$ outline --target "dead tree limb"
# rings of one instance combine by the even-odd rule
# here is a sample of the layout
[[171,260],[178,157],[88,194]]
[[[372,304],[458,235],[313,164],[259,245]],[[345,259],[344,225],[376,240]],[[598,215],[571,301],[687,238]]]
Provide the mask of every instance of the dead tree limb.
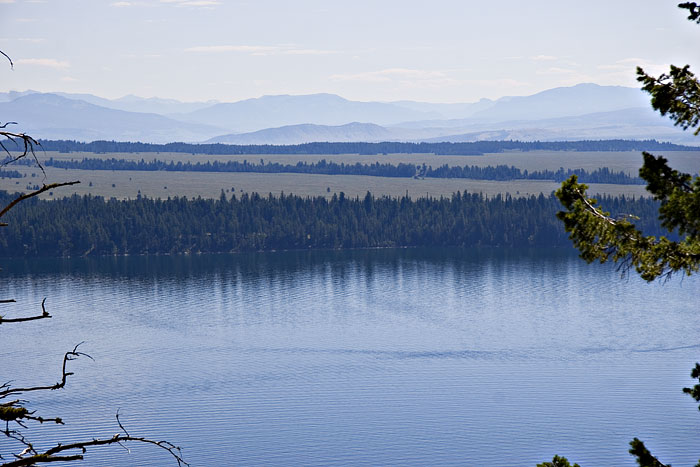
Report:
[[[64,444],[58,443],[53,447],[42,452],[38,451],[34,446],[14,424],[27,429],[26,421],[42,423],[47,422],[63,424],[62,418],[44,418],[25,408],[26,401],[16,397],[29,392],[58,390],[65,387],[69,376],[74,374],[68,370],[68,363],[80,357],[93,358],[79,349],[82,342],[64,354],[60,381],[52,385],[25,387],[12,387],[11,382],[0,383],[0,405],[0,420],[5,422],[5,430],[0,430],[0,434],[18,443],[24,449],[20,452],[11,452],[12,460],[8,460],[0,454],[0,467],[13,467],[34,466],[45,463],[77,461],[83,459],[89,447],[135,442],[153,445],[165,450],[177,461],[178,466],[190,466],[183,460],[179,447],[167,441],[157,441],[144,437],[133,436],[129,434],[119,419],[119,411],[116,415],[117,423],[123,433],[118,433],[110,438],[97,438],[87,441]],[[35,152],[35,148],[40,146],[39,141],[24,133],[6,131],[7,126],[17,122],[0,123],[0,150],[5,152],[8,157],[4,161],[0,161],[0,167],[17,161],[30,154],[46,178],[46,173]],[[45,184],[39,189],[18,196],[0,211],[0,218],[21,202],[53,189],[80,183],[79,181]],[[42,302],[42,315],[16,318],[4,318],[0,316],[0,324],[32,321],[52,317],[45,308],[46,297]],[[12,142],[20,155],[13,155],[5,144]],[[0,54],[9,60],[11,67],[15,66],[10,57],[0,49]],[[14,299],[0,300],[0,304],[15,303]],[[8,396],[13,396],[13,400],[7,400]],[[8,225],[0,222],[0,226]]]
[[50,190],[60,187],[74,185],[80,183],[80,181],[73,181],[67,182],[54,183],[47,185],[43,185],[40,189],[21,195],[8,204],[0,213],[0,218],[4,215],[16,205],[21,202],[25,200],[33,197]]
[[[51,315],[47,311],[45,307],[46,298],[43,298],[41,305],[43,314],[29,317],[13,318],[5,318],[2,316],[0,316],[0,324],[7,323],[13,323],[31,321],[40,319],[51,318]],[[13,299],[8,300],[0,300],[0,303],[13,303],[17,301]]]
[[78,351],[78,348],[85,342],[81,342],[74,347],[72,351],[65,352],[63,360],[61,380],[53,385],[43,386],[38,386],[23,388],[12,388],[8,387],[0,391],[0,400],[11,394],[19,395],[28,392],[44,390],[54,390],[64,388],[68,377],[73,375],[74,373],[67,371],[68,362],[72,361],[82,356],[94,360],[91,356],[83,352]]
[[[0,164],[2,166],[10,164],[31,154],[38,167],[43,171],[45,177],[46,175],[44,169],[39,160],[34,149],[36,147],[41,147],[40,143],[32,137],[24,133],[17,133],[3,130],[10,124],[17,124],[17,122],[7,122],[0,127],[3,129],[0,133],[0,147],[7,154],[8,158]],[[14,143],[15,147],[20,149],[21,153],[17,156],[13,156],[9,149],[4,145],[8,141]]]
[[[42,463],[83,460],[88,447],[101,446],[131,442],[136,442],[148,444],[156,446],[165,450],[173,457],[179,466],[190,466],[181,456],[181,449],[177,446],[167,441],[155,441],[147,438],[130,436],[119,434],[115,434],[112,438],[96,439],[88,441],[56,446],[43,452],[37,453],[27,457],[23,457],[0,465],[0,467],[16,467],[33,466]],[[67,451],[75,451],[80,450],[82,454],[77,454],[65,456],[59,456],[55,455]]]
[[11,69],[13,69],[14,65],[12,59],[5,53],[1,50],[0,49],[0,54],[1,54],[5,57],[6,57],[10,64]]

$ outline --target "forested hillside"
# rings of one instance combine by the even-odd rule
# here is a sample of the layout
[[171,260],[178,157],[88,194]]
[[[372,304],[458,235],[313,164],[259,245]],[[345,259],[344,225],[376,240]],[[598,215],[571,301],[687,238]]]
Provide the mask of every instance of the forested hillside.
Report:
[[[513,166],[502,165],[481,167],[477,166],[449,166],[445,164],[436,168],[431,166],[406,163],[393,164],[389,163],[355,164],[338,163],[324,159],[314,163],[300,162],[293,164],[283,164],[261,160],[260,163],[251,163],[246,160],[242,161],[184,162],[167,162],[156,159],[151,161],[139,160],[84,158],[80,160],[61,160],[49,158],[44,165],[67,169],[94,170],[196,172],[275,173],[294,173],[336,175],[359,175],[402,178],[413,177],[444,178],[461,178],[481,180],[510,181],[519,179],[563,181],[575,173],[583,183],[636,184],[644,184],[643,180],[638,177],[632,177],[621,171],[613,171],[607,168],[600,168],[593,171],[578,169],[538,170],[534,171],[522,170]],[[33,161],[25,161],[29,166]]]
[[374,143],[327,143],[321,142],[292,145],[245,145],[172,143],[164,144],[155,144],[134,142],[96,141],[88,143],[60,140],[40,140],[41,146],[45,151],[111,153],[156,152],[173,152],[216,155],[239,154],[370,154],[395,153],[454,155],[477,155],[517,150],[522,151],[544,150],[561,151],[646,151],[661,150],[674,151],[697,150],[699,148],[649,140],[642,141],[626,140],[562,141],[555,142],[495,141],[419,143],[386,142]]
[[[342,193],[329,199],[318,197],[244,195],[228,199],[222,194],[219,200],[177,197],[164,200],[142,198],[124,201],[90,196],[77,196],[49,201],[34,198],[20,205],[9,214],[0,242],[0,250],[7,256],[60,256],[258,251],[284,249],[436,246],[496,246],[519,247],[558,246],[570,248],[570,242],[555,214],[561,207],[555,196],[520,198],[498,196],[490,198],[459,192],[449,198],[376,198],[369,193],[363,198],[349,199]],[[604,204],[616,213],[635,214],[645,221],[639,225],[650,232],[658,232],[657,203],[647,198],[635,200],[621,197],[604,199]],[[2,192],[0,202],[8,203],[12,195]]]

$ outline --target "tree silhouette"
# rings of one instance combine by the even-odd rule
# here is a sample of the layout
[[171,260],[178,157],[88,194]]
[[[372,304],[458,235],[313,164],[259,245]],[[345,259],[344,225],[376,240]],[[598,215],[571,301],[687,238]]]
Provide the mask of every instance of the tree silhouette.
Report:
[[[597,207],[597,201],[586,194],[587,185],[579,184],[575,175],[565,182],[557,192],[557,196],[566,209],[558,214],[582,258],[589,262],[611,260],[618,262],[623,273],[627,273],[633,268],[647,281],[668,277],[679,272],[691,275],[700,271],[700,177],[680,172],[671,168],[666,158],[643,152],[643,165],[638,174],[647,182],[647,189],[656,200],[660,201],[659,216],[662,226],[678,238],[672,239],[645,235],[632,223],[634,219],[626,215],[613,216]],[[700,83],[688,66],[681,67],[671,66],[669,72],[656,77],[648,75],[642,68],[637,67],[637,79],[642,85],[642,89],[650,94],[652,107],[663,115],[668,115],[676,125],[686,130],[695,128],[694,135],[700,134]],[[640,467],[669,467],[652,455],[641,440],[634,438],[629,451],[635,458]],[[689,12],[688,19],[700,24],[700,6],[693,1],[677,5]],[[700,383],[691,388],[682,390],[700,402]],[[700,381],[700,365],[696,364],[690,376]]]

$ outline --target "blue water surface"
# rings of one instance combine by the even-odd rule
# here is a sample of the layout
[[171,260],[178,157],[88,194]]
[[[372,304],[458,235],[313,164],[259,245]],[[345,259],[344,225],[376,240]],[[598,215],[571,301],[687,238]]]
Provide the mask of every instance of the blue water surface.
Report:
[[[691,384],[690,369],[700,358],[700,281],[695,277],[648,284],[633,275],[623,279],[612,265],[587,265],[570,250],[530,250],[401,249],[333,252],[278,252],[265,254],[4,261],[0,298],[15,298],[20,303],[2,308],[7,317],[36,312],[45,296],[52,319],[0,327],[3,354],[0,379],[15,384],[54,383],[60,376],[61,354],[77,343],[96,360],[74,361],[67,389],[27,397],[42,416],[63,416],[66,426],[33,426],[24,432],[40,445],[116,434],[119,430],[114,417],[116,411],[131,434],[170,440],[183,447],[183,456],[194,465],[409,465],[532,466],[560,453],[584,467],[636,465],[627,451],[630,439],[639,436],[662,461],[678,467],[694,465],[700,457],[700,415],[696,403],[680,389]],[[176,465],[158,448],[131,445],[131,453],[118,446],[89,450],[87,466]],[[2,438],[0,452],[7,452],[8,441]]]

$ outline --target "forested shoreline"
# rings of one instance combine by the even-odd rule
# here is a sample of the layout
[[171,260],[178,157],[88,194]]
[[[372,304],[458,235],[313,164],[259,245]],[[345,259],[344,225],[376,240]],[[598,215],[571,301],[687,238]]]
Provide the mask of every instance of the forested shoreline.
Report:
[[[600,168],[590,172],[583,169],[568,169],[560,168],[556,171],[548,170],[529,171],[506,165],[490,166],[483,167],[474,165],[456,166],[443,165],[436,168],[430,166],[405,163],[396,164],[375,162],[370,164],[348,164],[322,160],[310,163],[300,161],[295,164],[284,164],[261,160],[257,163],[234,161],[180,162],[168,162],[156,159],[150,161],[140,160],[85,158],[81,160],[62,160],[51,157],[42,164],[46,166],[68,169],[93,170],[197,172],[265,173],[292,173],[338,175],[358,175],[403,178],[463,178],[481,180],[506,181],[519,179],[555,181],[561,183],[575,173],[583,183],[640,184],[645,183],[641,178],[630,176],[621,171],[616,172],[606,168]],[[31,165],[34,161],[28,160],[27,164]]]
[[330,154],[425,154],[448,155],[479,155],[509,151],[532,151],[536,150],[557,151],[595,151],[608,152],[631,151],[699,151],[699,147],[681,145],[653,140],[614,140],[553,141],[555,142],[497,141],[415,143],[405,142],[379,142],[375,143],[353,142],[319,142],[291,145],[238,145],[217,143],[207,144],[184,143],[180,142],[161,144],[134,142],[103,141],[83,142],[68,140],[38,140],[44,151],[56,151],[65,153],[76,152],[114,153],[166,152],[217,155],[230,155],[245,154],[258,155],[281,154],[312,154],[317,155]]
[[[0,257],[208,253],[283,250],[437,246],[532,247],[571,247],[570,241],[555,214],[562,206],[554,196],[511,197],[511,195],[490,197],[463,192],[448,198],[401,198],[375,197],[369,193],[363,198],[348,198],[342,193],[331,198],[248,194],[227,198],[223,193],[219,199],[185,198],[152,199],[143,197],[123,201],[88,195],[51,200],[29,199],[8,213],[0,241]],[[640,227],[652,234],[660,234],[657,203],[650,198],[603,197],[600,203],[612,212],[636,215],[641,218]],[[7,204],[15,196],[0,191],[0,202]]]

